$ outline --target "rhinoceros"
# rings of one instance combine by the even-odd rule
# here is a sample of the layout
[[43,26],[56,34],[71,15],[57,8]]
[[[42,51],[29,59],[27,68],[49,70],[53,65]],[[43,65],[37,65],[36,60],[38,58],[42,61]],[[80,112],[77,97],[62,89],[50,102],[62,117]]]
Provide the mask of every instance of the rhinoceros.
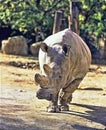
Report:
[[69,109],[69,103],[71,102],[72,98],[72,94],[78,87],[81,81],[82,81],[89,69],[89,68],[91,61],[91,54],[89,49],[85,42],[82,40],[80,36],[73,32],[69,29],[64,29],[66,30],[61,31],[46,38],[41,44],[39,52],[39,62],[40,66],[41,74],[37,73],[35,75],[35,81],[39,86],[39,88],[37,92],[36,93],[36,97],[37,95],[38,99],[45,99],[50,101],[50,103],[48,107],[47,106],[47,111],[50,112],[68,111]]

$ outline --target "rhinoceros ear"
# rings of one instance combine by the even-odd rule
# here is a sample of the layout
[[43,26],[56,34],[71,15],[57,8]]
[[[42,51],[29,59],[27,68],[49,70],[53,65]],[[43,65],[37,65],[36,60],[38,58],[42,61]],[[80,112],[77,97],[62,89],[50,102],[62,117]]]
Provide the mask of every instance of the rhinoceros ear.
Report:
[[63,50],[63,52],[67,57],[69,53],[71,47],[65,44],[63,44],[62,48]]
[[48,84],[48,78],[44,76],[41,76],[41,75],[37,73],[36,75],[35,73],[35,83],[36,81],[39,85],[40,84],[41,87],[46,88],[45,86]]
[[44,70],[47,75],[50,75],[51,71],[51,68],[46,64],[43,65]]
[[47,43],[41,43],[40,48],[43,50],[41,51],[47,52],[48,48],[49,47],[45,44]]

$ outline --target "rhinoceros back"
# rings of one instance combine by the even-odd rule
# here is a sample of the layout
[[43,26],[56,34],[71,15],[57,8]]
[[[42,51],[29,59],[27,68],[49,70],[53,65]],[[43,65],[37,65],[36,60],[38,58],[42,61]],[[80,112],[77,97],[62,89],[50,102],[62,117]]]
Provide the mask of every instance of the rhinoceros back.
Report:
[[70,57],[73,64],[72,65],[74,66],[73,71],[74,69],[74,74],[72,74],[76,76],[76,75],[80,77],[81,74],[83,78],[83,75],[85,75],[91,63],[91,53],[87,45],[82,39],[80,36],[73,32],[69,30],[66,30],[64,38],[64,43],[67,42],[65,43],[71,46],[70,51],[71,51],[70,55],[71,55]]

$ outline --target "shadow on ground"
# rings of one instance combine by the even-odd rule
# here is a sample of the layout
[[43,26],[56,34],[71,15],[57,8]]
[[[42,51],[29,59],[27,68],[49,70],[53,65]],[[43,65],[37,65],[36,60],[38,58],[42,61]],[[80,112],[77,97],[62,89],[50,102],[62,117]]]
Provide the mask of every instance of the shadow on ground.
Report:
[[[86,125],[86,121],[85,123],[83,123],[83,119],[92,122],[98,123],[104,126],[103,130],[105,130],[106,122],[106,107],[95,106],[91,105],[80,104],[76,103],[71,103],[76,107],[81,107],[89,109],[89,110],[85,111],[85,113],[78,111],[72,111],[57,113],[52,113],[40,112],[39,110],[39,113],[35,111],[35,114],[34,111],[31,112],[28,106],[29,105],[16,105],[8,104],[0,106],[1,110],[1,114],[2,114],[0,118],[1,118],[0,130],[55,130],[53,129],[58,130],[102,130],[102,128],[89,127],[89,125]],[[28,113],[32,114],[31,115],[31,116],[27,118]],[[77,118],[76,119],[76,121],[73,121],[73,117]],[[79,120],[80,119],[82,120]]]
[[[84,118],[92,122],[94,122],[104,125],[105,128],[106,126],[106,107],[97,106],[89,105],[74,103],[71,104],[74,105],[78,107],[83,107],[89,109],[89,111],[86,111],[86,114],[81,112],[73,111],[65,112],[63,113],[70,115],[68,114],[72,115],[79,116]],[[74,129],[75,128],[77,130],[95,130],[95,128],[88,127],[82,126],[84,125],[74,124],[76,125],[72,125]],[[106,130],[106,128],[104,129],[102,130]],[[98,130],[100,130],[99,128]]]

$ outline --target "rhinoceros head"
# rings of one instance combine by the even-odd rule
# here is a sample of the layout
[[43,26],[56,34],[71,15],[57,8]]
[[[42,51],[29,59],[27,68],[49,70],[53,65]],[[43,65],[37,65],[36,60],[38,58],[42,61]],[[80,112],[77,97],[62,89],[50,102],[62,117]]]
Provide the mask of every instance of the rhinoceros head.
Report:
[[35,80],[40,86],[40,88],[38,92],[37,93],[37,97],[41,99],[42,98],[46,99],[51,100],[52,96],[53,95],[57,94],[62,87],[65,83],[67,79],[67,74],[68,74],[67,70],[69,70],[69,53],[70,47],[68,45],[64,44],[62,46],[60,45],[55,45],[52,47],[47,46],[45,43],[42,43],[41,46],[41,50],[46,53],[47,53],[47,57],[45,57],[49,59],[47,64],[43,64],[43,69],[45,73],[44,75],[41,75],[37,73],[36,75],[35,73]]

